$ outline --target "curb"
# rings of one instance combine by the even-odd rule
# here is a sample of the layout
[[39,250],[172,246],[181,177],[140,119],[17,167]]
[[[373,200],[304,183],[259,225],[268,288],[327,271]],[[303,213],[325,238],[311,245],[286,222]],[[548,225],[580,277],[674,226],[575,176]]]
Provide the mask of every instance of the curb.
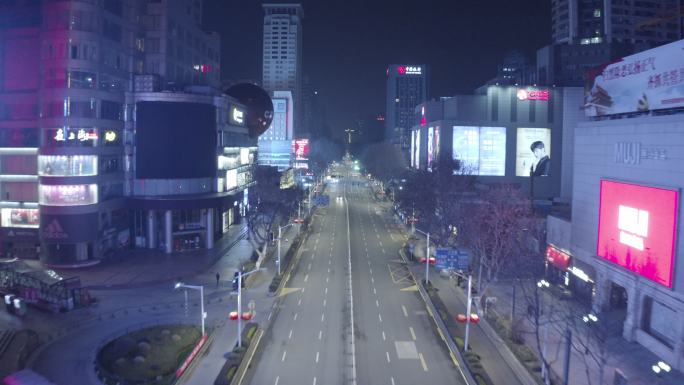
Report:
[[485,317],[481,317],[479,323],[482,329],[490,340],[496,345],[499,346],[499,352],[505,361],[514,373],[520,382],[526,385],[538,385],[538,382],[533,378],[529,372],[517,358],[509,348],[508,346],[501,338],[491,327]]
[[244,357],[234,376],[231,385],[241,385],[247,371],[251,364],[253,358],[258,348],[261,338],[264,334],[263,329],[259,328],[256,333],[256,341],[250,344],[248,349],[245,354],[246,359],[245,361]]

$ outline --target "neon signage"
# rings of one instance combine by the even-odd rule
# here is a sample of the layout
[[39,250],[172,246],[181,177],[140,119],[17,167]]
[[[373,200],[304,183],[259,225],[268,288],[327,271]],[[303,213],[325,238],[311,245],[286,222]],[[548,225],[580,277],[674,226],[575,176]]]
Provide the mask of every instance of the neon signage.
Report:
[[602,180],[600,188],[600,201],[597,252],[598,256],[627,269],[645,278],[667,287],[672,287],[672,275],[674,263],[674,247],[676,240],[676,221],[678,209],[678,191],[618,182]]
[[117,135],[115,131],[106,131],[105,133],[105,137],[104,137],[106,142],[112,142],[116,140],[117,139]]
[[89,140],[94,140],[98,139],[97,133],[93,130],[86,131],[85,129],[79,129],[76,133],[72,131],[68,131],[60,127],[56,132],[53,138],[56,141],[64,142],[65,141],[72,141],[77,140],[82,142]]
[[422,73],[422,67],[418,66],[399,66],[397,69],[398,74],[401,75],[421,75]]
[[231,110],[230,117],[232,122],[239,125],[243,125],[244,123],[244,110],[240,109],[235,106],[231,106]]
[[522,89],[518,89],[516,96],[520,101],[531,100],[535,100],[546,101],[550,100],[550,90],[540,90]]

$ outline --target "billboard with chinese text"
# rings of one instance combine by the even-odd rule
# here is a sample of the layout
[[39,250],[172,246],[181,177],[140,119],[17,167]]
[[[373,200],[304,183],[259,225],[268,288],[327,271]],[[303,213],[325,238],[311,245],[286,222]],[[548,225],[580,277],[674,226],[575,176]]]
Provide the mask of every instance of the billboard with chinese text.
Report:
[[452,156],[458,163],[460,172],[473,175],[492,176],[505,176],[506,142],[506,127],[453,126],[453,128],[453,139]]
[[309,153],[309,139],[297,139],[293,141],[293,151],[296,160],[307,160]]
[[428,129],[427,146],[427,171],[432,171],[433,162],[434,142],[434,127],[429,127]]
[[676,238],[679,191],[606,180],[600,180],[600,200],[597,251],[597,255],[654,282],[671,288]]
[[628,56],[590,70],[585,74],[585,91],[584,106],[586,115],[592,117],[596,116],[684,107],[684,39],[675,42]]

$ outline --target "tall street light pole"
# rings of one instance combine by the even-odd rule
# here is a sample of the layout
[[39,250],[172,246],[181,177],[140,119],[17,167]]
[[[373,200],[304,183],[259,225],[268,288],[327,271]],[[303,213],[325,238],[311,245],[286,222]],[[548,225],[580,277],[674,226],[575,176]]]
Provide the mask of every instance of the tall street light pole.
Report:
[[425,272],[425,278],[426,286],[429,282],[429,276],[430,248],[430,233],[428,232],[424,232],[420,229],[414,228],[414,230],[426,235],[426,243]]
[[201,299],[201,333],[203,337],[205,334],[205,322],[206,314],[204,310],[204,301],[203,286],[199,285],[187,285],[180,282],[175,284],[175,289],[183,288],[188,289],[199,290]]
[[242,324],[242,307],[241,302],[242,304],[241,298],[242,278],[259,271],[266,270],[263,268],[259,268],[246,273],[242,273],[242,268],[238,272],[238,299],[237,303],[238,307],[238,330],[237,328],[238,334],[238,347],[242,347],[242,340],[241,336]]

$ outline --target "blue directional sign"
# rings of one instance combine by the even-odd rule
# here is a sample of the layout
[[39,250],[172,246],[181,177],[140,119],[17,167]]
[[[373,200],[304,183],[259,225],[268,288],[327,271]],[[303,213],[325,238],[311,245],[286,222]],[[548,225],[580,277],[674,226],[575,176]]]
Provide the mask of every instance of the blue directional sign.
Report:
[[470,266],[470,254],[465,250],[460,250],[452,248],[436,248],[436,262],[435,267],[439,269],[449,269],[468,270]]
[[316,196],[314,199],[314,204],[320,206],[328,206],[329,204],[329,197],[330,196],[321,194],[321,195]]

